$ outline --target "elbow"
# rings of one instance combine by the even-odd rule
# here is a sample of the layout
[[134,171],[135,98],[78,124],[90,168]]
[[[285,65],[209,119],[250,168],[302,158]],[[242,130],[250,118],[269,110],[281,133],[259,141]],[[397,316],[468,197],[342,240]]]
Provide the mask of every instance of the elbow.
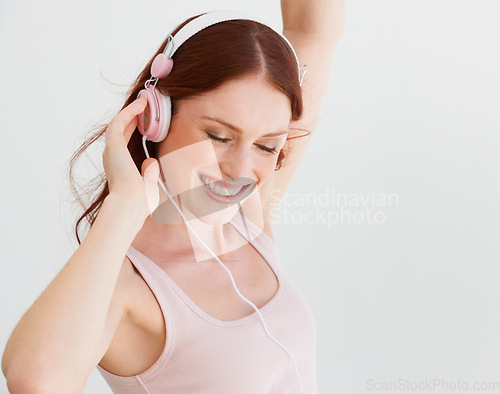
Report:
[[86,384],[88,377],[78,376],[77,371],[59,368],[53,362],[34,360],[33,357],[29,361],[25,358],[12,358],[8,361],[2,359],[2,371],[6,379],[7,388],[11,394],[73,394],[82,393]]
[[53,385],[48,385],[45,379],[40,378],[42,375],[39,370],[35,374],[28,366],[15,368],[12,366],[6,366],[2,365],[3,372],[6,378],[6,382],[9,393],[14,394],[45,394],[52,393],[50,394],[61,392],[57,387],[53,387]]
[[12,394],[65,394],[82,393],[86,382],[77,382],[74,378],[58,376],[55,376],[53,372],[44,371],[40,368],[36,369],[30,368],[9,368],[6,375],[8,391]]
[[8,377],[7,380],[7,386],[9,393],[14,394],[40,394],[44,393],[45,394],[51,392],[50,390],[46,390],[40,385],[33,383],[28,380],[16,378],[16,379]]

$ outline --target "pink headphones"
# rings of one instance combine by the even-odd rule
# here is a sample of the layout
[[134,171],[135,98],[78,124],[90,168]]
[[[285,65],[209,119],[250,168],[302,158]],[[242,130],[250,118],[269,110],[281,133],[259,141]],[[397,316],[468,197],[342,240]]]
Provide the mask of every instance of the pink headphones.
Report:
[[[138,116],[138,128],[141,134],[151,141],[156,142],[162,142],[167,136],[171,120],[171,100],[169,96],[163,96],[155,89],[158,79],[167,77],[170,73],[173,67],[173,61],[172,57],[175,52],[185,41],[198,32],[214,24],[231,20],[252,20],[267,26],[271,28],[268,24],[255,16],[237,11],[212,11],[194,19],[181,28],[174,37],[169,35],[163,53],[157,55],[154,60],[151,67],[151,73],[152,77],[145,83],[145,88],[138,93],[138,98],[145,97],[149,101],[145,111]],[[290,48],[297,62],[300,86],[307,69],[307,65],[300,66],[297,56],[290,42],[281,34],[273,29],[276,33],[280,35]],[[305,67],[305,72],[301,75],[301,70]]]

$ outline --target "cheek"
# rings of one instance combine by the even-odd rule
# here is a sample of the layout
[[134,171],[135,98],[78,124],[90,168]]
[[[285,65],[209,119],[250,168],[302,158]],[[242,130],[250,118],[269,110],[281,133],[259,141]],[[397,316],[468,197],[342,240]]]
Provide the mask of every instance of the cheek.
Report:
[[260,183],[264,182],[267,179],[273,174],[274,174],[277,162],[278,157],[278,152],[277,154],[257,158],[258,163],[255,167],[257,174]]
[[211,142],[203,140],[203,141],[180,147],[172,151],[171,149],[165,149],[166,153],[160,154],[159,161],[164,174],[167,185],[171,193],[180,194],[189,190],[198,185],[199,181],[197,174],[199,169],[210,174],[216,174],[219,168],[217,163],[217,159]]
[[190,162],[190,168],[196,178],[196,182],[199,182],[197,172],[200,171],[213,177],[217,179],[222,177],[220,170],[219,163],[220,152],[219,155],[211,141],[205,140],[196,144],[198,148],[196,151],[191,152],[192,156]]
[[187,128],[177,123],[175,125],[170,127],[168,134],[166,139],[160,143],[159,148],[159,154],[162,155],[168,154],[198,142],[199,141],[195,139],[195,135]]
[[266,179],[268,178],[275,173],[276,163],[276,159],[274,159],[273,161],[272,159],[271,165],[267,166],[266,169],[265,177]]

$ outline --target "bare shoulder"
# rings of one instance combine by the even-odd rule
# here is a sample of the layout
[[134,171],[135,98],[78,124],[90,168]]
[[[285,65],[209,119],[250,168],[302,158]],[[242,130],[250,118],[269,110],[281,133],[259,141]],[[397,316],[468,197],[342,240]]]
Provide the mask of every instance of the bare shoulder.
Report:
[[166,329],[163,316],[159,305],[154,295],[140,273],[126,255],[125,257],[117,281],[106,324],[105,331],[103,335],[98,364],[106,370],[119,376],[133,376],[147,370],[159,357],[166,342]]

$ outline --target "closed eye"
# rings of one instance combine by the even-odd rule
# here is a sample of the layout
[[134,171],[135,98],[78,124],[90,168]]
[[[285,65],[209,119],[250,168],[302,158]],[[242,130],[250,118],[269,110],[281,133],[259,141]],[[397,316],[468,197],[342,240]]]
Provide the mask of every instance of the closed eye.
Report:
[[206,133],[209,137],[210,138],[213,140],[215,140],[219,142],[226,143],[230,141],[230,139],[225,138],[225,139],[217,137],[207,132]]
[[[224,138],[220,138],[213,135],[208,132],[206,132],[207,136],[211,139],[222,143],[227,143],[231,140],[230,139]],[[270,148],[260,145],[256,144],[261,150],[269,154],[274,154],[277,152],[276,147]]]

